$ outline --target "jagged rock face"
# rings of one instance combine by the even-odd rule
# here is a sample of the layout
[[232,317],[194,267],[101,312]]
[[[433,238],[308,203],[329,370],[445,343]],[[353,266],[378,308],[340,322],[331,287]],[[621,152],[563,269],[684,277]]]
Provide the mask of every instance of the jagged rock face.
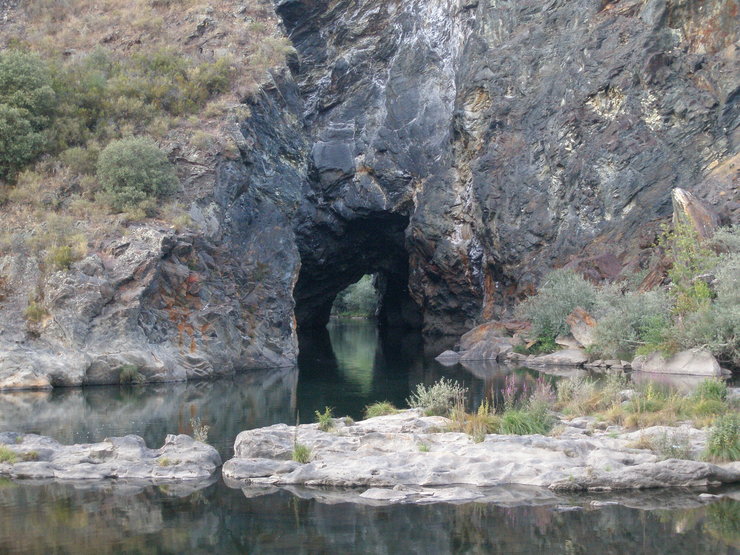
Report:
[[[489,0],[359,1],[279,0],[275,6],[298,53],[291,65],[306,138],[309,190],[294,222],[303,265],[296,292],[298,322],[323,321],[326,307],[315,300],[317,290],[326,303],[361,271],[384,269],[375,251],[385,245],[387,267],[399,266],[390,259],[409,259],[409,295],[422,312],[425,330],[449,333],[469,328],[474,321],[498,315],[520,294],[531,290],[543,273],[575,256],[605,256],[626,265],[634,252],[627,247],[652,230],[651,223],[670,214],[672,187],[690,188],[733,220],[737,215],[736,175],[731,172],[737,125],[737,85],[732,66],[736,48],[731,21],[739,8],[734,0],[705,1],[700,9],[691,2],[665,0],[608,2],[589,0],[553,4],[535,0],[504,2]],[[354,230],[365,222],[376,226],[373,242]],[[408,218],[403,245],[398,242],[398,225]]]

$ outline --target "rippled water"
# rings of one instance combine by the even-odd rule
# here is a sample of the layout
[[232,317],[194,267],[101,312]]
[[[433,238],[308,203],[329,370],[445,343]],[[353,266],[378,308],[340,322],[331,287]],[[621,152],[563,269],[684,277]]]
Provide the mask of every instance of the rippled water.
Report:
[[[298,489],[277,491],[229,489],[216,475],[211,484],[146,487],[119,482],[88,484],[29,484],[0,480],[0,553],[461,553],[736,553],[740,539],[740,503],[729,499],[703,506],[695,492],[670,491],[635,493],[621,500],[625,505],[593,507],[593,497],[575,497],[535,506],[518,506],[514,500],[500,505],[476,503],[381,507],[339,503],[331,491]],[[336,414],[360,418],[365,404],[386,399],[400,406],[417,383],[432,383],[444,375],[464,382],[470,389],[470,404],[475,405],[490,391],[500,389],[508,369],[491,365],[445,368],[426,358],[420,336],[394,333],[381,339],[371,322],[332,323],[327,333],[304,339],[298,369],[248,373],[213,382],[137,387],[109,387],[0,394],[0,429],[45,434],[65,443],[99,441],[109,436],[135,433],[144,437],[150,446],[160,446],[166,433],[190,433],[190,418],[196,416],[209,426],[209,441],[228,459],[238,431],[280,422],[313,421],[313,412],[331,406]],[[518,380],[535,380],[536,372],[517,370]],[[426,345],[435,354],[448,345]],[[514,488],[501,498],[516,499]]]

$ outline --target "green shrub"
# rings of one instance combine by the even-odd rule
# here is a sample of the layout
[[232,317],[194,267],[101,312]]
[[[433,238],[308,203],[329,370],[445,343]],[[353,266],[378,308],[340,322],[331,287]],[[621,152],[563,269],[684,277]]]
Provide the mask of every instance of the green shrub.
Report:
[[321,431],[327,432],[331,431],[334,427],[333,416],[333,411],[331,407],[326,406],[324,412],[315,411],[315,415]]
[[422,408],[427,415],[434,415],[447,416],[456,405],[463,403],[467,390],[457,382],[453,380],[446,380],[442,378],[437,382],[428,388],[423,384],[418,384],[415,392],[407,400],[408,405],[412,408]]
[[17,172],[40,155],[46,146],[46,136],[42,133],[35,131],[24,111],[5,104],[0,104],[0,179],[7,179],[12,180]]
[[374,403],[365,407],[364,418],[367,419],[385,415],[393,414],[399,411],[395,407],[392,403],[387,401],[383,401]]
[[728,462],[740,460],[740,415],[736,413],[732,412],[719,417],[715,420],[714,424],[710,430],[707,440],[706,455],[711,460],[719,462]]
[[699,275],[710,270],[716,261],[716,256],[701,240],[693,226],[687,222],[676,222],[673,229],[665,228],[659,240],[659,245],[665,249],[672,263],[671,268],[668,273],[671,283],[669,290],[675,300],[674,311],[679,315],[687,314],[706,306],[711,298],[711,292],[705,281],[695,278]]
[[311,458],[311,449],[307,446],[303,444],[295,442],[292,454],[292,460],[299,463],[304,464],[308,463]]
[[670,301],[662,291],[651,291],[646,293],[632,292],[600,295],[599,308],[597,312],[597,325],[595,329],[596,351],[605,358],[631,359],[639,346],[649,345],[654,350],[664,342],[666,330],[670,325]]
[[567,333],[569,329],[565,321],[566,317],[577,307],[590,311],[597,301],[597,288],[573,270],[560,269],[552,272],[547,276],[536,295],[527,299],[517,307],[517,316],[532,323],[531,333],[534,338],[554,338],[563,333]]
[[115,210],[122,211],[128,208],[135,208],[151,197],[160,197],[174,192],[179,183],[173,167],[165,155],[151,139],[143,137],[132,137],[111,142],[100,154],[97,165],[97,176],[104,189],[110,195],[112,206]]

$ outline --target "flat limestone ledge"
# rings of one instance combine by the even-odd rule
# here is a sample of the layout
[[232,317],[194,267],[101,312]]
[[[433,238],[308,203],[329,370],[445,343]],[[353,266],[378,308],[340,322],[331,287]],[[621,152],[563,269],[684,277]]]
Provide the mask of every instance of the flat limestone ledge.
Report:
[[[223,465],[223,476],[230,481],[257,486],[320,486],[369,488],[366,495],[376,497],[405,498],[399,491],[383,493],[375,490],[403,487],[444,488],[463,486],[459,493],[467,498],[476,497],[467,486],[484,488],[514,484],[547,488],[552,491],[600,491],[671,487],[702,487],[740,482],[740,462],[719,465],[689,460],[661,460],[653,451],[629,447],[642,435],[653,436],[676,432],[676,428],[657,427],[629,433],[620,433],[612,428],[602,431],[591,430],[588,418],[575,419],[563,427],[560,437],[488,435],[478,444],[467,433],[443,432],[450,420],[440,417],[424,417],[417,409],[347,425],[336,419],[334,431],[322,433],[315,424],[292,427],[282,424],[240,433],[235,441],[235,457]],[[294,439],[311,449],[311,462],[301,464],[291,460]],[[705,432],[685,427],[677,430],[686,435],[694,451],[698,451],[705,441]],[[454,500],[457,494],[448,492],[439,494],[446,501]]]
[[11,432],[0,433],[0,448],[8,449],[15,454],[13,462],[0,462],[0,475],[20,480],[38,480],[83,481],[113,479],[145,480],[155,484],[208,479],[221,464],[221,459],[215,448],[185,435],[167,435],[164,445],[158,449],[149,449],[142,438],[136,435],[108,438],[101,443],[63,445],[49,437]]

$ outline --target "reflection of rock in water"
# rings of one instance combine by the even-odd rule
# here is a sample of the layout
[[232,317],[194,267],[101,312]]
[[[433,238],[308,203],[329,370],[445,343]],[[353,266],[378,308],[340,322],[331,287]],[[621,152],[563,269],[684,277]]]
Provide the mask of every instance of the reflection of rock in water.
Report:
[[[620,500],[638,508],[605,505],[597,509],[590,502],[603,499],[603,494],[579,497],[563,496],[526,505],[469,503],[465,504],[400,505],[379,507],[341,503],[327,490],[297,489],[293,492],[248,492],[250,499],[237,489],[231,490],[219,482],[186,496],[172,488],[140,488],[133,485],[107,481],[101,490],[57,484],[37,486],[0,483],[0,552],[101,554],[125,552],[154,553],[263,553],[267,552],[390,553],[440,553],[461,552],[484,553],[724,553],[732,550],[732,512],[738,510],[738,502],[727,498],[702,506],[695,492],[680,492],[654,499],[654,492],[638,492]],[[657,502],[671,509],[653,513],[642,509],[655,507]],[[509,498],[521,500],[521,491],[513,491]]]
[[50,436],[62,443],[75,443],[101,441],[106,437],[125,435],[131,433],[143,436],[149,446],[160,444],[168,433],[192,433],[190,418],[197,415],[209,428],[209,441],[224,457],[229,454],[234,439],[241,430],[268,425],[279,422],[290,422],[296,407],[297,369],[250,372],[210,382],[177,383],[143,387],[97,387],[64,390],[58,389],[51,392],[17,392],[0,394],[0,430],[11,430]]

